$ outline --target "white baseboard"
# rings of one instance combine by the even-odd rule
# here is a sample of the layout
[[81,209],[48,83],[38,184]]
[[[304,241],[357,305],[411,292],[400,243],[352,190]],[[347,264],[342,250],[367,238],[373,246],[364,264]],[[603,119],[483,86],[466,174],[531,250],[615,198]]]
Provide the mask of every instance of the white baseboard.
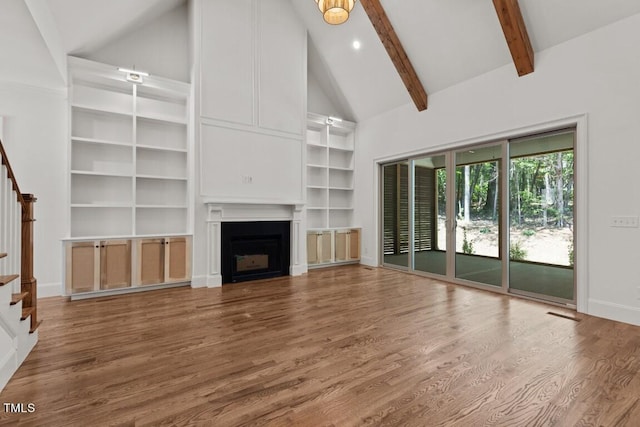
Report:
[[640,326],[640,308],[627,306],[609,302],[593,299],[589,299],[588,306],[588,310],[587,314],[608,319],[631,324],[633,325]]
[[43,284],[38,282],[37,287],[38,299],[43,298],[61,296],[62,294],[62,287],[61,283],[47,283]]
[[193,276],[191,280],[191,287],[194,288],[199,288],[206,287],[207,285],[207,277],[205,276]]
[[291,276],[299,276],[307,273],[308,271],[308,266],[305,264],[301,265],[295,265],[290,267],[290,272],[289,272]]
[[372,267],[378,267],[376,260],[374,257],[361,257],[360,263],[363,265],[369,266]]

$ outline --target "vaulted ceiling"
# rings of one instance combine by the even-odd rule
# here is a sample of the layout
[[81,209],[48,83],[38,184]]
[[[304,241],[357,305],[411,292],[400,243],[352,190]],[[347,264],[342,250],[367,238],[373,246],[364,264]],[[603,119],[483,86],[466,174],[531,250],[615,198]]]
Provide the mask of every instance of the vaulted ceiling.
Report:
[[[61,54],[81,54],[100,47],[136,27],[157,17],[186,0],[1,0],[0,5],[0,59],[4,65],[0,71],[0,79],[50,87],[64,86],[38,27],[31,16],[29,7],[36,7],[48,15],[58,35]],[[512,62],[505,38],[491,0],[380,0],[423,86],[430,95],[454,85]],[[411,102],[411,99],[359,1],[347,23],[337,26],[325,25],[314,0],[291,0],[292,5],[308,28],[310,41],[310,66],[327,91],[340,95],[338,101],[352,119],[361,120]],[[640,0],[518,0],[534,51],[538,52],[640,12]],[[352,44],[354,40],[360,40],[361,48],[354,51]],[[514,67],[513,78],[518,78]]]
[[110,0],[106,1],[76,0],[46,0],[58,26],[65,51],[70,54],[81,54],[101,46],[119,36],[130,29],[132,25],[141,26],[165,13],[185,0]]
[[[493,4],[491,0],[381,0],[382,4],[428,95],[513,62]],[[308,27],[311,40],[348,103],[346,107],[356,120],[362,120],[412,101],[359,2],[347,23],[336,27],[325,24],[313,0],[296,0],[292,3]],[[534,51],[538,52],[640,12],[640,0],[518,0]],[[361,42],[361,48],[357,51],[352,48],[352,42],[357,39]],[[514,79],[518,75],[514,66]]]
[[59,87],[63,84],[63,80],[58,73],[54,63],[31,15],[24,0],[0,0],[0,64],[0,81],[19,82],[37,86],[52,87]]
[[[58,88],[64,87],[65,83],[56,67],[50,51],[44,39],[56,38],[59,43],[57,54],[64,55],[68,54],[82,55],[105,45],[133,29],[153,20],[187,0],[0,0],[0,59],[4,65],[0,70],[0,80],[19,82],[31,85]],[[36,13],[42,19],[37,25],[32,14]],[[40,32],[47,29],[51,30],[45,35]]]

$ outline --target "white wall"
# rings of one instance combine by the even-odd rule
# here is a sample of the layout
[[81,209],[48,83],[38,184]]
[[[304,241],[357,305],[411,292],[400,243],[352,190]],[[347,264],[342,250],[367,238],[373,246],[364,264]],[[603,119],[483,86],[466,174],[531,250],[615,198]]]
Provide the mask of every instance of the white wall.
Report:
[[320,54],[309,35],[308,39],[307,60],[307,73],[308,77],[307,82],[307,111],[327,116],[339,117],[345,120],[354,121],[354,114],[345,96],[340,91],[332,72],[327,66],[325,61]]
[[0,1],[0,56],[2,63],[0,70],[0,82],[18,82],[43,87],[51,87],[60,88],[64,87],[64,82],[33,18],[25,1]]
[[321,86],[313,72],[309,71],[308,76],[308,111],[319,114],[329,116],[340,117],[346,119],[344,114],[329,97],[323,90]]
[[205,285],[207,254],[205,221],[207,214],[203,200],[255,202],[268,201],[274,204],[300,202],[304,194],[304,130],[306,126],[307,82],[307,37],[305,28],[291,8],[288,0],[270,0],[267,8],[266,2],[257,0],[238,0],[231,2],[213,2],[202,0],[191,3],[192,39],[194,46],[195,115],[196,119],[195,134],[196,147],[195,184],[193,282],[195,286]]
[[256,0],[239,0],[220,4],[206,1],[198,2],[196,7],[200,10],[199,30],[195,29],[199,56],[199,76],[196,90],[199,95],[197,122],[199,136],[197,145],[200,165],[200,196],[211,198],[294,200],[302,200],[302,149],[306,119],[306,32],[286,0],[272,0],[268,7]]
[[34,275],[38,281],[39,297],[59,294],[61,289],[62,265],[62,248],[60,239],[64,237],[67,218],[66,200],[67,164],[67,112],[65,92],[0,82],[0,116],[4,116],[4,135],[3,142],[22,193],[33,193],[38,199],[34,208],[36,221],[34,225]]
[[190,82],[189,37],[188,8],[186,3],[171,10],[152,21],[85,55],[80,55],[85,58],[104,63],[129,68],[134,67],[155,75],[186,82]]
[[491,139],[493,135],[581,114],[587,113],[588,181],[576,183],[588,187],[588,260],[587,264],[588,290],[587,313],[640,325],[640,272],[638,268],[640,257],[640,229],[621,229],[609,227],[611,215],[640,215],[640,192],[637,175],[640,156],[640,57],[637,53],[637,42],[640,38],[640,14],[537,54],[535,73],[519,78],[512,64],[431,95],[427,112],[418,113],[412,103],[359,123],[356,164],[356,218],[363,226],[363,262],[377,266],[377,207],[375,158],[399,157],[404,153],[432,150],[466,140]]

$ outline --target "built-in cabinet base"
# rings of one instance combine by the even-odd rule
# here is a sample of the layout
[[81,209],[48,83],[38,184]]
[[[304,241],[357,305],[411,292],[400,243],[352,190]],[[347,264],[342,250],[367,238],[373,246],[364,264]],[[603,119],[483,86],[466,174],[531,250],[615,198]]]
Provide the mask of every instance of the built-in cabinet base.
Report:
[[191,236],[173,236],[169,237],[156,237],[81,241],[75,240],[65,242],[65,294],[75,298],[80,295],[91,296],[112,295],[117,289],[118,293],[148,289],[154,289],[163,285],[174,285],[178,283],[188,283],[191,278]]
[[339,229],[309,230],[307,233],[307,256],[309,268],[324,267],[338,264],[349,263],[358,263],[360,259],[360,236],[361,230],[358,228],[350,228],[346,229]]

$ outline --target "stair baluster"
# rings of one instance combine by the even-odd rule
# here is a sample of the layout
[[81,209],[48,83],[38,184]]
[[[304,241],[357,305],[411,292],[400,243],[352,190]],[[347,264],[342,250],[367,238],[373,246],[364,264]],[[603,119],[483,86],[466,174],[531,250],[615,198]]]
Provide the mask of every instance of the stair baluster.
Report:
[[36,330],[40,323],[37,317],[37,282],[33,275],[33,204],[37,199],[31,194],[22,194],[19,188],[4,148],[0,140],[0,298],[0,360],[0,391],[27,356],[37,341],[38,335]]

